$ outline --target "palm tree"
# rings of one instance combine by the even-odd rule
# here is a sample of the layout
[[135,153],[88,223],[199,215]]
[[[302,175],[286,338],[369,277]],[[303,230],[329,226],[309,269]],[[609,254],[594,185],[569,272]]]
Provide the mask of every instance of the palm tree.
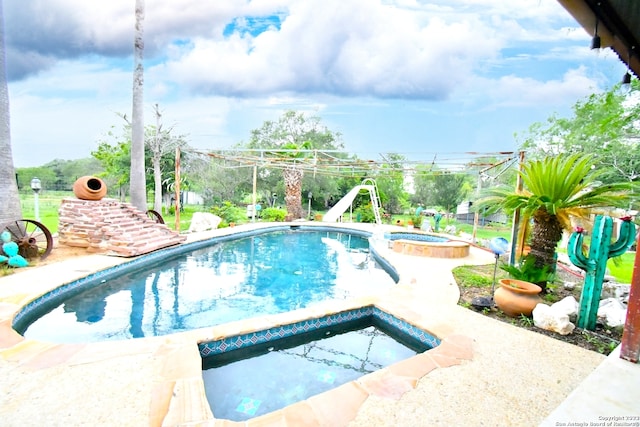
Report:
[[143,212],[147,211],[146,190],[144,135],[143,98],[143,83],[144,79],[143,66],[143,52],[144,48],[143,33],[143,23],[145,11],[145,5],[144,0],[136,0],[135,5],[135,22],[134,55],[133,93],[132,106],[132,123],[130,188],[131,204]]
[[[302,159],[306,158],[311,147],[310,141],[306,141],[301,144],[290,143],[284,144],[281,148],[287,150],[293,150],[280,155],[294,162],[288,163],[283,170],[283,178],[285,186],[285,194],[284,199],[287,212],[293,219],[298,219],[303,217],[302,202],[302,190],[303,170],[295,164],[297,159]],[[296,150],[305,150],[301,152]]]
[[2,1],[0,0],[0,190],[0,224],[21,218],[22,214],[12,154],[10,128],[10,113],[6,66],[3,10]]
[[499,186],[488,189],[485,196],[476,203],[476,209],[487,208],[488,212],[494,212],[503,209],[509,213],[520,209],[522,223],[527,224],[533,219],[531,246],[530,254],[535,260],[535,266],[539,268],[547,267],[551,271],[555,271],[557,243],[562,239],[563,230],[571,230],[571,217],[588,219],[589,215],[599,210],[616,207],[628,206],[635,184],[627,182],[602,184],[597,179],[603,171],[597,171],[592,168],[592,158],[578,153],[570,155],[560,155],[526,163],[520,173],[523,184],[523,191],[518,191],[506,186]]

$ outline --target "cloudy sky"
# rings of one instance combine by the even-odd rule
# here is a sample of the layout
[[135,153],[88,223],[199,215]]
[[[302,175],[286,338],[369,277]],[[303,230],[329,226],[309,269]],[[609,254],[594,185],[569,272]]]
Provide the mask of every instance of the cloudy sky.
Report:
[[[514,133],[523,134],[532,123],[546,120],[552,114],[568,115],[574,103],[591,93],[608,89],[618,82],[626,69],[609,50],[590,51],[590,37],[555,0],[147,0],[145,23],[145,123],[154,125],[153,104],[160,104],[165,125],[173,125],[195,148],[222,149],[249,139],[250,131],[290,109],[316,114],[330,129],[341,133],[347,150],[364,158],[378,159],[380,153],[397,152],[415,160],[432,158],[435,153],[511,151],[518,147]],[[123,123],[116,113],[131,115],[132,62],[135,0],[4,0],[13,156],[16,167],[37,166],[54,159],[75,159],[87,157],[113,125],[119,131]]]

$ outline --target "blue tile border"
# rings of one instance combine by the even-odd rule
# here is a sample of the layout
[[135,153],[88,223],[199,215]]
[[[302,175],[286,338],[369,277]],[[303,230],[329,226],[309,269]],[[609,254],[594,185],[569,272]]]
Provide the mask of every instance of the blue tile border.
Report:
[[[82,278],[60,286],[42,295],[25,305],[15,314],[12,324],[13,329],[22,334],[40,313],[45,313],[55,308],[66,300],[89,288],[98,286],[114,277],[134,271],[144,266],[162,262],[170,257],[177,256],[219,243],[269,233],[281,231],[311,231],[345,233],[369,239],[373,233],[365,231],[342,227],[281,224],[222,235],[199,241],[182,244],[158,250],[110,268],[90,274]],[[399,279],[398,273],[370,244],[369,249],[374,258],[391,277],[397,283]]]
[[443,237],[427,234],[420,233],[402,232],[388,232],[390,233],[384,233],[384,238],[392,241],[401,239],[406,240],[410,240],[428,242],[446,242],[450,241],[450,239]]
[[441,340],[425,331],[374,306],[367,306],[360,308],[336,313],[318,318],[310,319],[235,336],[231,336],[216,340],[198,344],[201,357],[207,357],[245,348],[255,345],[285,338],[339,324],[368,317],[372,317],[382,322],[388,327],[408,335],[431,348],[438,346]]

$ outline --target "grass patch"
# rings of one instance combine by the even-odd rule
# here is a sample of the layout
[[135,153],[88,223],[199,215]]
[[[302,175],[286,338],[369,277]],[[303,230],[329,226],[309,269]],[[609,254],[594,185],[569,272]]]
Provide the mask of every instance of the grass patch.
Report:
[[631,283],[633,271],[634,266],[635,252],[627,252],[619,257],[613,259],[609,259],[607,263],[607,267],[611,275],[615,277],[618,282],[623,283]]
[[[481,270],[479,266],[460,266],[453,269],[452,273],[456,281],[460,287],[473,287],[480,288],[491,287],[493,284],[493,265],[482,266]],[[499,276],[497,276],[497,281]]]

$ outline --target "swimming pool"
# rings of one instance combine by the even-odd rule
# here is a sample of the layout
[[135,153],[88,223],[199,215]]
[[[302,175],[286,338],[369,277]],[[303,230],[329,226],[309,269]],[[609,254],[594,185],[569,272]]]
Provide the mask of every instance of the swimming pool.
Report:
[[85,342],[124,339],[163,335],[215,325],[254,316],[278,313],[306,307],[327,299],[343,299],[389,289],[396,281],[377,264],[369,251],[367,235],[327,229],[292,227],[278,227],[217,239],[181,250],[166,250],[147,256],[109,271],[89,277],[44,296],[23,309],[14,320],[14,328],[28,338],[59,342]]
[[[328,316],[235,337],[228,337],[217,342],[200,344],[200,351],[203,356],[203,379],[207,399],[216,418],[223,418],[235,421],[242,421],[280,409],[351,381],[439,345],[439,340],[424,331],[374,307],[369,306]],[[283,369],[286,365],[286,376]]]

